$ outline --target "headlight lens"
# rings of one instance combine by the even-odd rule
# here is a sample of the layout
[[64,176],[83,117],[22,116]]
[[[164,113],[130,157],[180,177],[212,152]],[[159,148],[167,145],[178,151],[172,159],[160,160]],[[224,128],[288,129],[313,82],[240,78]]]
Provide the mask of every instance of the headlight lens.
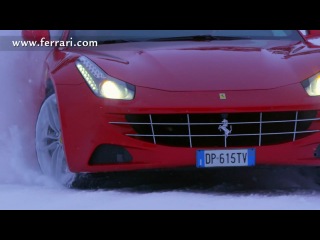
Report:
[[320,96],[320,73],[317,73],[317,74],[307,79],[302,82],[302,85],[305,89],[309,96]]
[[84,56],[80,56],[76,62],[76,66],[90,88],[97,96],[110,99],[129,100],[133,100],[135,93],[135,86],[132,85],[112,77],[105,73],[104,71],[88,58]]

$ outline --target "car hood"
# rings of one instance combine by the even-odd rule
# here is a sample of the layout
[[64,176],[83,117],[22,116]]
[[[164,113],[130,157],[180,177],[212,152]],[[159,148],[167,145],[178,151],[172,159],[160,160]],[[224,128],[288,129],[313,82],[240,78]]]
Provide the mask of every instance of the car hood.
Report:
[[92,51],[88,50],[81,52],[94,61],[110,75],[117,78],[138,86],[169,91],[197,91],[271,89],[297,83],[315,74],[320,68],[320,54],[318,48],[310,48],[305,43],[279,40],[237,40],[232,41],[190,42],[145,42],[112,44],[99,46]]

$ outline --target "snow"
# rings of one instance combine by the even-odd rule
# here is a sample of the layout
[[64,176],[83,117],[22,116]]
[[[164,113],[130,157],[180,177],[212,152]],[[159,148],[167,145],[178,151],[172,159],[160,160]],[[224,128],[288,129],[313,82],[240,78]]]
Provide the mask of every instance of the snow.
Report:
[[[283,167],[231,169],[220,169],[209,171],[185,171],[177,172],[169,171],[150,173],[137,173],[130,176],[123,176],[107,178],[98,179],[95,186],[91,188],[68,189],[61,186],[51,179],[42,174],[37,163],[34,150],[34,126],[40,102],[38,94],[41,76],[28,71],[32,66],[32,62],[37,62],[40,74],[45,52],[15,51],[0,51],[0,110],[0,209],[320,209],[320,169],[304,167]],[[0,31],[0,36],[19,36],[20,31]],[[320,38],[313,43],[320,45]]]
[[283,209],[320,209],[319,198],[319,194],[300,194],[290,195],[284,194],[276,196],[267,196],[259,194],[250,194],[246,195],[228,194],[219,195],[213,193],[207,194],[182,191],[177,192],[173,191],[154,193],[145,193],[147,194],[113,191],[106,191],[102,190],[96,191],[87,191],[72,190],[34,186],[12,185],[7,185],[1,184],[0,189],[1,196],[0,203],[0,209],[55,209],[59,210],[70,209],[74,210],[89,209],[95,210],[106,209],[124,209],[151,210],[149,209],[169,210],[208,209]]

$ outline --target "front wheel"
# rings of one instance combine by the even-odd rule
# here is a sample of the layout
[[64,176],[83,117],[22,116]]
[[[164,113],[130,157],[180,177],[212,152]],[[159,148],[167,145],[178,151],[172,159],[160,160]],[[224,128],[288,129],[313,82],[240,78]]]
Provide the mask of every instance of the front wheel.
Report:
[[56,95],[53,94],[46,98],[40,110],[37,121],[36,126],[36,148],[37,156],[40,167],[44,174],[51,176],[64,185],[70,187],[75,180],[76,174],[70,171],[67,163],[63,145],[60,122],[59,117]]

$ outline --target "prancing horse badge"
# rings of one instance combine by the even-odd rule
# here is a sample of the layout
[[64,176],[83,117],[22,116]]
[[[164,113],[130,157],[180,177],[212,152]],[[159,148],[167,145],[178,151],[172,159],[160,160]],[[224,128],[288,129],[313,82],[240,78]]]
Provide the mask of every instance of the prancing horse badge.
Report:
[[226,100],[227,98],[226,94],[224,93],[219,93],[219,96],[220,100]]

